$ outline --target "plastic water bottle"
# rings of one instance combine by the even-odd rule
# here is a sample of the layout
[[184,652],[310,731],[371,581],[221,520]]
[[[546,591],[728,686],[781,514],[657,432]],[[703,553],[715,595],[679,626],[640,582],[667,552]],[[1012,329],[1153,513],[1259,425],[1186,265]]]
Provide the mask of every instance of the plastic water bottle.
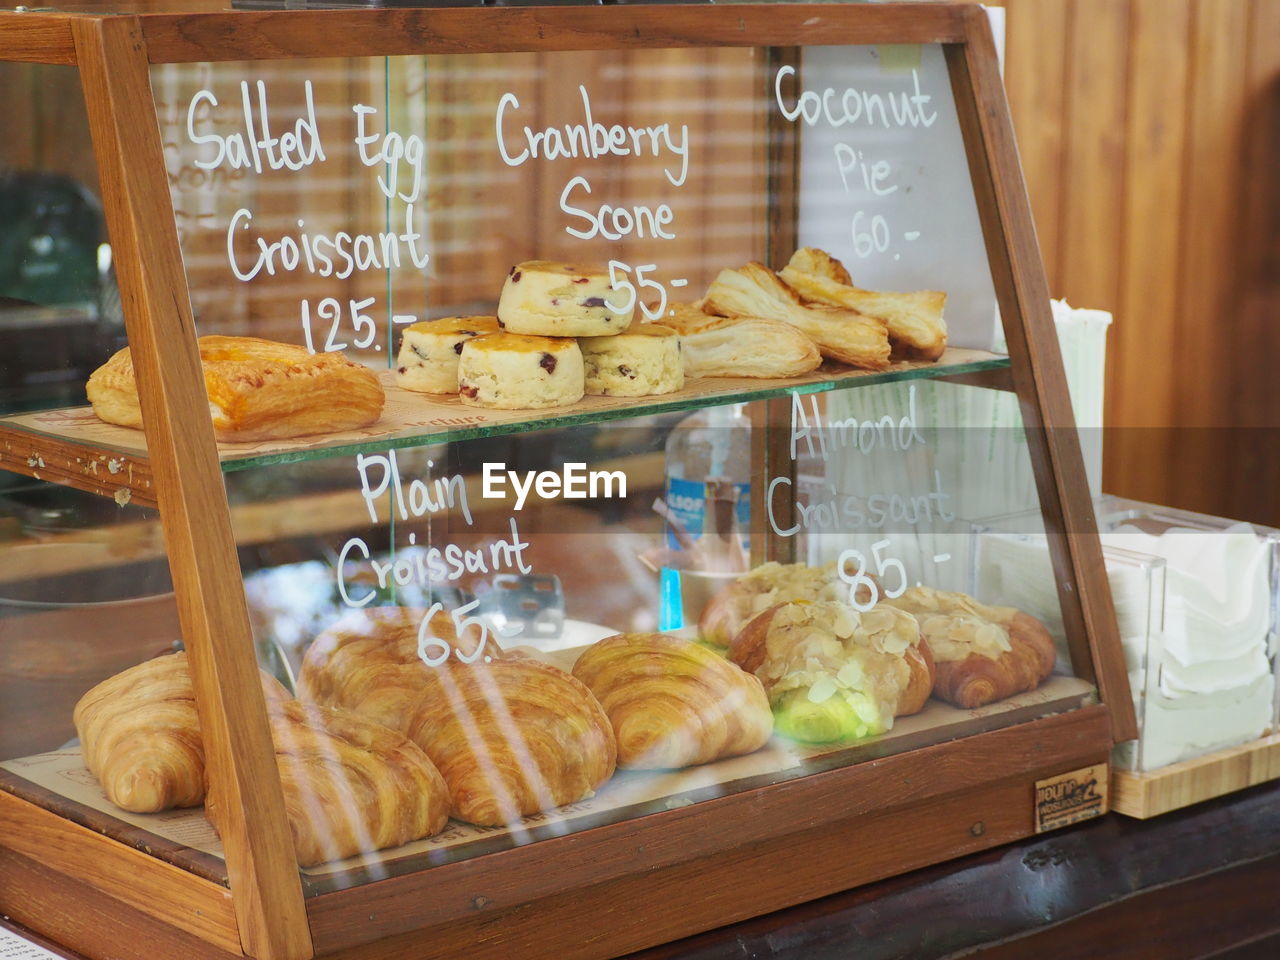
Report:
[[[741,535],[743,548],[749,547],[751,425],[740,403],[700,410],[684,418],[673,428],[666,442],[666,499],[668,521],[665,539],[670,550],[684,550],[705,534],[728,535],[732,526]],[[726,514],[726,501],[732,505]]]

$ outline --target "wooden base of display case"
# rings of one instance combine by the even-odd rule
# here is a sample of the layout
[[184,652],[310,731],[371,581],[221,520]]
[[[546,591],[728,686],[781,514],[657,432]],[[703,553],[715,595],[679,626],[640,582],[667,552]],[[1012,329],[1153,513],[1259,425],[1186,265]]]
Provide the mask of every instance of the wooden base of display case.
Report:
[[[307,913],[316,957],[369,958],[599,958],[626,953],[1032,835],[1037,832],[1039,787],[1046,778],[1105,764],[1111,737],[1106,709],[1093,706],[702,803],[307,898]],[[157,956],[223,957],[235,954],[226,889],[10,795],[0,793],[0,908],[15,920],[89,956],[149,960]]]
[[1147,773],[1115,769],[1112,775],[1112,806],[1116,812],[1139,819],[1147,819],[1272,780],[1280,779],[1280,734],[1274,734],[1239,746],[1228,748]]

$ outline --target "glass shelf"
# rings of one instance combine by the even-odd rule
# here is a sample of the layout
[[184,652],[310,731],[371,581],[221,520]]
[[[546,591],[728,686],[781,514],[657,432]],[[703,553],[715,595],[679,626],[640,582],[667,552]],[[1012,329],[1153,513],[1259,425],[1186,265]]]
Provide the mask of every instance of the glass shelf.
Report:
[[[465,405],[455,397],[434,397],[405,391],[395,384],[393,371],[381,372],[388,401],[379,423],[359,430],[295,440],[218,444],[223,472],[365,452],[587,424],[697,408],[916,379],[985,377],[994,388],[1006,385],[1009,357],[978,350],[949,348],[938,362],[900,362],[881,372],[825,367],[802,377],[766,381],[742,378],[692,378],[679,393],[638,398],[588,397],[571,406],[549,410],[493,410]],[[154,503],[144,435],[140,431],[102,423],[87,406],[0,417],[0,467],[119,498],[127,488],[135,502]]]

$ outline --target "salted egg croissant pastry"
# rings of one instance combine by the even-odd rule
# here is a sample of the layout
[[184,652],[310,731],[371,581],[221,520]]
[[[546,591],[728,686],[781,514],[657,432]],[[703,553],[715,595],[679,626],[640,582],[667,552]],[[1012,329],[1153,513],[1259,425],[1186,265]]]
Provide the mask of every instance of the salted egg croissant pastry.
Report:
[[[375,372],[337,352],[312,354],[301,346],[248,337],[208,335],[197,340],[215,435],[219,441],[263,441],[350,430],[374,423],[381,415],[386,397]],[[130,348],[126,346],[91,374],[85,389],[95,414],[105,422],[133,428],[143,427]]]
[[758,615],[738,634],[729,652],[730,659],[759,677],[769,695],[778,732],[802,742],[830,742],[878,735],[892,728],[894,717],[918,712],[924,705],[934,684],[934,670],[928,647],[921,643],[918,623],[901,610],[880,604],[863,613],[839,601],[785,602]]
[[887,327],[894,357],[908,359],[937,360],[946,349],[947,329],[943,314],[946,298],[943,292],[926,290],[902,293],[864,290],[853,285],[851,277],[841,262],[818,248],[805,247],[796,251],[788,264],[778,275],[807,301],[852,309],[883,321]]
[[839,600],[847,597],[848,591],[840,582],[833,565],[817,568],[802,563],[786,564],[770,561],[737,578],[714,595],[703,610],[699,620],[699,635],[702,640],[724,647],[728,647],[736,635],[748,621],[770,607],[789,601]]
[[703,309],[708,312],[731,317],[758,317],[787,323],[809,336],[817,345],[823,356],[846,364],[879,371],[889,365],[891,350],[887,328],[884,322],[851,309],[825,305],[805,305],[799,295],[762,264],[752,262],[736,270],[723,269],[710,286],[703,301]]
[[915,615],[937,666],[937,682],[934,692],[939,698],[968,710],[1035,689],[1052,673],[1057,653],[1052,636],[1039,620],[1014,608],[983,605],[967,594],[915,586],[896,599],[883,601]]
[[[586,798],[613,774],[617,750],[607,716],[586,687],[568,673],[534,660],[504,657],[496,646],[480,651],[478,637],[457,638],[450,616],[437,613],[420,632],[421,617],[411,611],[390,611],[348,618],[316,639],[304,658],[300,687],[305,698],[353,709],[407,735],[430,756],[447,782],[454,817],[480,826],[508,825],[527,815]],[[452,652],[441,660],[435,652],[458,651],[469,663]],[[418,656],[421,648],[435,666]]]
[[[270,728],[296,858],[304,866],[401,844],[436,833],[444,827],[448,816],[448,793],[441,776],[424,753],[400,734],[348,712],[303,706],[271,678],[263,676]],[[74,718],[86,763],[113,804],[131,812],[149,813],[206,803],[206,814],[217,829],[220,809],[215,793],[207,796],[205,758],[186,653],[177,653],[139,664],[101,683],[86,694],[76,706]]]
[[708,648],[688,640],[662,634],[620,634],[598,641],[581,655],[572,670],[600,702],[608,716],[617,741],[619,767],[671,770],[753,752],[766,743],[774,725],[769,703],[759,680]]

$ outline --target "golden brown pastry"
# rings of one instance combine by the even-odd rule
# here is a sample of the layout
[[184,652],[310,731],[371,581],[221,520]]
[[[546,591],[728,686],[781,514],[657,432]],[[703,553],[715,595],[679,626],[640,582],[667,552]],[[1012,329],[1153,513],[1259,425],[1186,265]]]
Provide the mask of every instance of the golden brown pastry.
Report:
[[841,601],[796,601],[773,606],[752,619],[735,638],[728,657],[761,679],[774,710],[777,729],[783,734],[807,742],[824,742],[873,736],[891,729],[895,717],[920,711],[933,687],[934,670],[928,647],[922,643],[918,623],[906,612],[881,604],[861,613]]
[[681,337],[686,375],[693,377],[783,378],[804,375],[821,365],[822,356],[815,343],[801,330],[776,320],[722,317],[705,314],[697,304],[671,304],[661,323],[675,330]]
[[[306,651],[298,681],[300,699],[317,703],[342,706],[395,730],[404,730],[410,713],[415,709],[430,668],[419,655],[420,638],[424,653],[431,662],[460,656],[470,660],[496,659],[504,655],[493,639],[482,636],[478,628],[470,627],[459,641],[451,614],[437,611],[426,630],[420,630],[427,609],[412,607],[374,607],[352,612],[316,637]],[[483,652],[476,649],[482,640],[487,644]]]
[[[297,859],[304,866],[402,844],[440,831],[448,818],[448,792],[439,773],[421,750],[399,734],[353,714],[302,705],[273,680],[263,676],[271,733]],[[101,683],[86,694],[76,706],[74,718],[86,764],[112,803],[130,812],[149,813],[206,803],[206,815],[217,828],[219,810],[216,796],[206,796],[206,772],[202,740],[185,652],[141,663]]]
[[[368,618],[353,617],[318,638],[304,657],[301,685],[304,695],[328,704],[344,706],[381,721],[406,734],[433,759],[449,787],[453,816],[477,825],[509,825],[523,816],[587,798],[613,774],[617,752],[607,716],[585,685],[562,670],[530,659],[489,656],[468,664],[453,656],[432,667],[418,657],[417,624],[413,616],[371,611]],[[456,645],[451,618],[440,614],[431,621],[430,632],[447,644]],[[476,648],[473,638],[458,646],[470,657]]]
[[[289,700],[276,704],[270,715],[271,731],[295,853],[301,867],[398,846],[440,832],[448,821],[450,804],[448,790],[438,770],[418,747],[401,734],[350,712]],[[205,802],[206,817],[220,831],[218,793],[211,788]]]
[[147,661],[104,680],[86,693],[74,707],[73,718],[86,766],[100,782],[110,802],[125,810],[145,814],[177,807],[200,806],[205,794],[205,760],[193,690],[185,653],[175,653]]
[[848,272],[840,261],[818,248],[801,248],[795,252],[787,266],[778,275],[804,299],[812,302],[848,308],[883,321],[887,327],[894,358],[936,360],[944,353],[947,342],[947,328],[943,316],[946,294],[939,291],[919,291],[904,293],[868,291],[854,286]]
[[700,639],[726,648],[748,621],[770,607],[789,601],[839,600],[847,598],[848,590],[840,582],[833,565],[818,568],[799,563],[785,565],[771,560],[742,575],[714,595],[703,610],[698,623]]
[[619,634],[599,641],[581,654],[572,674],[584,683],[601,703],[616,735],[619,766],[640,769],[674,769],[753,752],[767,742],[774,726],[768,700],[758,679],[704,646],[684,639],[661,634]]
[[711,285],[703,302],[703,309],[708,312],[731,317],[756,317],[788,323],[811,338],[825,357],[861,368],[879,370],[887,367],[890,360],[890,343],[885,322],[846,308],[803,304],[799,295],[762,264],[752,262],[737,270],[723,269]]
[[983,605],[967,594],[941,591],[926,587],[914,587],[896,599],[883,601],[915,615],[938,668],[934,692],[939,698],[967,710],[1035,689],[1052,673],[1057,653],[1052,636],[1039,620],[1014,608]]
[[[304,347],[255,338],[208,335],[198,340],[207,394],[216,437],[222,441],[257,441],[290,438],[359,428],[377,422],[385,402],[384,392],[375,372],[336,353],[310,354]],[[85,391],[96,415],[105,422],[135,428],[143,426],[130,348],[126,346],[90,375]]]

